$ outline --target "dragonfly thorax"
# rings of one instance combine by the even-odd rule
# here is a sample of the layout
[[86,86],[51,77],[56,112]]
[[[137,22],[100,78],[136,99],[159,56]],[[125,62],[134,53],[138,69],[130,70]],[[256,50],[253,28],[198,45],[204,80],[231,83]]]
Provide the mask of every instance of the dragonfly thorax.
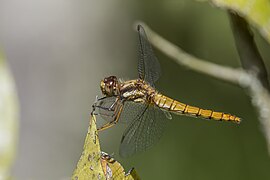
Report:
[[111,76],[104,78],[104,80],[101,80],[100,87],[103,94],[107,96],[114,96],[119,95],[119,84],[118,79],[114,76]]
[[152,96],[156,91],[152,87],[142,80],[140,79],[137,79],[133,80],[125,81],[121,83],[120,82],[119,90],[121,98],[126,100],[131,101],[143,103],[147,102],[151,103],[152,102],[151,98]]

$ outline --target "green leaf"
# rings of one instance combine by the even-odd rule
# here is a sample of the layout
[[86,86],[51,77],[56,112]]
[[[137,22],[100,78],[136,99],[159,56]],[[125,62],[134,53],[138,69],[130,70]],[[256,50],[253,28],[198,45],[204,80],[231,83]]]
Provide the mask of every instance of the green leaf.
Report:
[[259,30],[259,31],[266,40],[270,43],[270,1],[268,0],[209,0],[211,3],[218,7],[232,10],[236,12],[242,16],[251,24]]
[[96,120],[95,116],[91,116],[90,123],[85,141],[83,151],[76,168],[73,174],[72,179],[76,180],[91,179],[106,179],[100,162],[100,153],[101,155],[100,148],[99,140],[98,138],[96,124]]
[[115,180],[119,179],[120,180],[138,180],[140,179],[136,172],[134,168],[133,168],[126,174],[123,167],[122,168],[121,164],[107,154],[103,152],[102,151],[101,161],[101,165],[102,163],[103,170],[107,179],[111,179]]
[[90,123],[84,146],[83,151],[72,177],[73,180],[84,180],[88,179],[109,180],[139,180],[139,177],[134,169],[131,169],[126,175],[124,169],[119,162],[118,162],[107,154],[103,152],[101,152],[100,147],[97,128],[96,127],[96,118],[93,114],[90,119]]

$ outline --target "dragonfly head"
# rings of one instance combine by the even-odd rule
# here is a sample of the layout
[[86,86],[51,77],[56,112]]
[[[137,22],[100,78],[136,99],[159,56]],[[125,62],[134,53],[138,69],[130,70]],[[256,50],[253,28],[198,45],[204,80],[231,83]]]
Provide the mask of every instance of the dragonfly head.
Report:
[[104,78],[104,80],[101,80],[100,86],[101,88],[102,93],[107,96],[112,96],[120,94],[117,92],[119,92],[118,85],[118,81],[116,77],[115,76],[112,76]]

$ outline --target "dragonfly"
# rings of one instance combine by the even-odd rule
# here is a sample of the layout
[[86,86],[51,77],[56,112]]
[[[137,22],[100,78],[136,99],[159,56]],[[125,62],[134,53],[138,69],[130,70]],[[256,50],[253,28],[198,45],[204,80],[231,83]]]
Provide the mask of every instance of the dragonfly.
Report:
[[133,80],[128,80],[126,81],[119,79],[115,76],[110,76],[103,79],[100,84],[101,91],[104,96],[96,100],[95,107],[99,109],[99,115],[108,122],[99,128],[100,131],[110,128],[119,122],[127,122],[128,126],[124,132],[121,140],[119,154],[123,157],[128,157],[147,149],[158,142],[162,135],[167,124],[168,120],[172,119],[171,113],[192,116],[212,120],[233,122],[239,124],[242,119],[229,113],[218,112],[193,106],[180,102],[161,93],[154,87],[161,74],[161,70],[160,65],[154,53],[150,43],[142,26],[138,24],[137,29],[139,37],[139,48],[138,71],[138,78]]

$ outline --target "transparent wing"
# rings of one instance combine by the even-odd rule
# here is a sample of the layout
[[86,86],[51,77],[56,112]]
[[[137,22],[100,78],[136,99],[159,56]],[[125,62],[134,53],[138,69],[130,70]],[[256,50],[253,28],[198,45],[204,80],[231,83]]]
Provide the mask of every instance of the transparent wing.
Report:
[[132,122],[138,115],[142,114],[145,109],[147,106],[146,104],[138,103],[136,103],[132,101],[125,101],[124,104],[123,109],[121,115],[119,119],[119,122],[128,123]]
[[142,26],[140,25],[139,24],[137,28],[139,35],[139,57],[138,68],[139,78],[144,80],[154,87],[154,83],[157,81],[161,74],[161,70],[160,65],[156,57],[155,56],[150,43],[149,42],[145,32]]
[[[137,115],[138,117],[138,114],[142,114],[142,113],[145,109],[147,106],[147,104],[137,103],[136,103],[132,101],[125,101],[124,103],[123,110],[119,119],[119,122],[129,123],[136,118]],[[171,114],[167,111],[161,110],[163,109],[158,109],[160,110],[164,113],[167,119],[172,119],[172,118]]]
[[158,108],[150,105],[141,105],[143,109],[139,114],[137,114],[128,127],[124,133],[121,141],[120,150],[120,155],[123,157],[128,157],[138,152],[144,151],[154,144],[156,144],[161,137],[168,121],[166,117],[165,113]]

